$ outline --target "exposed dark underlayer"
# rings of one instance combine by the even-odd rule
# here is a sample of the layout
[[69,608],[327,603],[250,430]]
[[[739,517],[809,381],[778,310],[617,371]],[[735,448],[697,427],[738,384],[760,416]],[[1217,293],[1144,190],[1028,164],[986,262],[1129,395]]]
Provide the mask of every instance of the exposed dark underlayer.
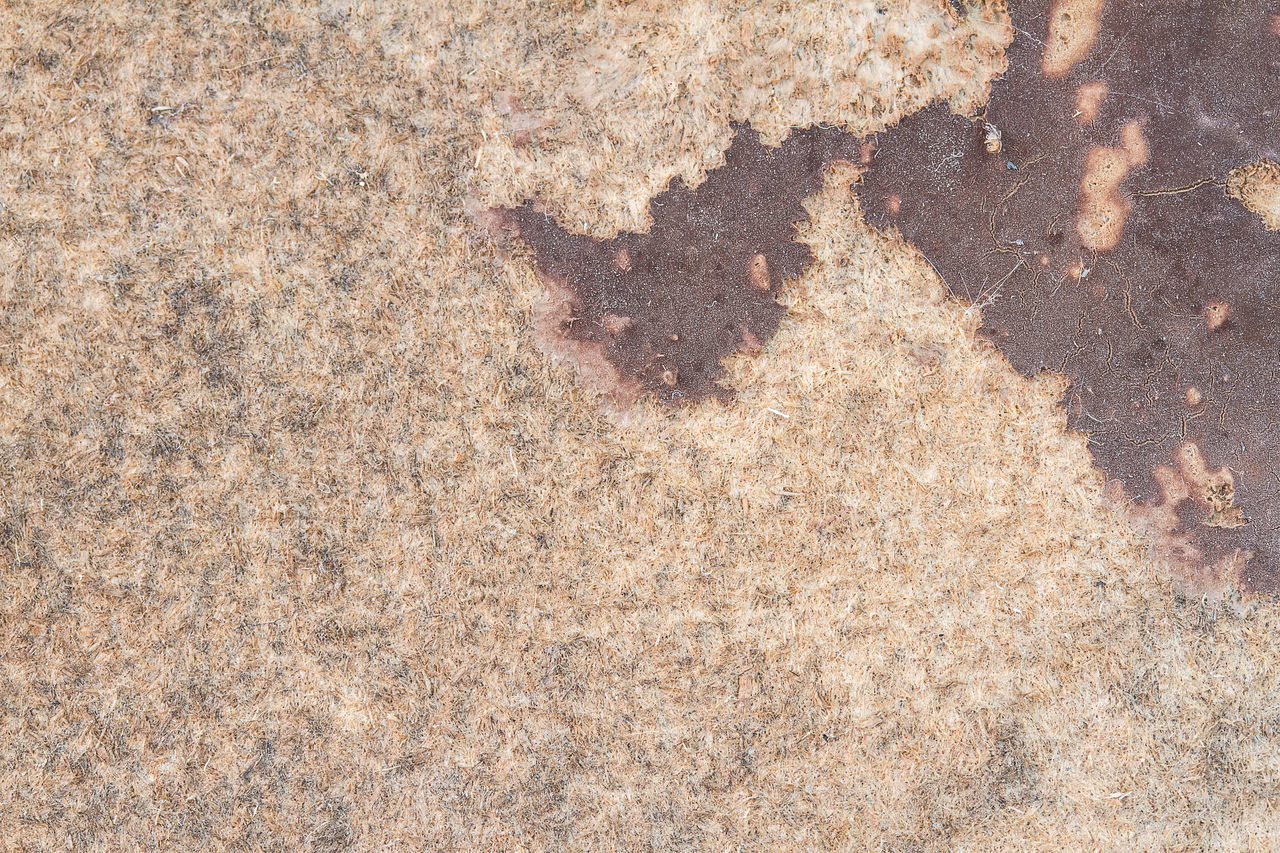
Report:
[[983,116],[962,117],[935,103],[865,143],[847,133],[814,128],[796,132],[777,149],[763,148],[751,130],[739,130],[722,166],[695,191],[678,183],[652,201],[653,229],[602,241],[571,234],[527,203],[501,215],[534,249],[540,274],[572,295],[573,309],[559,334],[597,347],[621,378],[673,404],[732,393],[717,383],[724,355],[761,346],[775,331],[783,310],[774,297],[811,260],[807,247],[795,240],[795,225],[806,217],[801,201],[820,187],[824,166],[837,159],[869,163],[858,190],[868,222],[879,229],[894,228],[929,260],[955,295],[983,306],[983,333],[1026,376],[1048,369],[1066,376],[1068,425],[1087,434],[1093,457],[1181,573],[1205,586],[1237,583],[1259,593],[1280,589],[1280,237],[1223,190],[1230,170],[1263,159],[1280,160],[1280,2],[1181,0],[1160,3],[1114,2],[1068,20],[1047,0],[1010,3],[1014,32],[1007,73],[995,82]]
[[559,334],[575,342],[596,345],[623,380],[637,381],[643,389],[674,405],[711,395],[727,401],[733,392],[716,381],[725,373],[720,361],[730,353],[757,348],[774,334],[784,310],[775,299],[786,281],[798,276],[812,260],[808,246],[796,240],[795,226],[808,218],[802,201],[821,188],[824,169],[831,161],[855,155],[861,143],[849,134],[833,129],[811,128],[795,132],[778,148],[761,146],[757,134],[746,125],[739,127],[723,167],[713,170],[695,191],[679,180],[649,203],[653,224],[648,233],[624,233],[603,242],[569,232],[529,202],[499,214],[535,251],[539,272],[555,286],[572,292],[573,306],[560,321]]

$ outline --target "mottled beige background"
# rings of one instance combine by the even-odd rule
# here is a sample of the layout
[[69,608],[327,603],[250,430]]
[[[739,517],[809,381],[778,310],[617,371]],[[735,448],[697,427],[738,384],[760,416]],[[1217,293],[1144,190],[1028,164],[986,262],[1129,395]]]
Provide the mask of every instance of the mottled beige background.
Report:
[[1026,382],[971,337],[978,311],[954,303],[917,254],[865,228],[848,189],[857,172],[834,168],[804,232],[819,260],[787,293],[791,312],[762,355],[733,361],[736,405],[612,414],[537,348],[530,328],[538,281],[522,255],[505,256],[464,211],[534,195],[585,232],[644,227],[646,199],[678,174],[693,182],[723,156],[729,120],[750,119],[774,141],[791,125],[821,120],[870,131],[935,97],[979,100],[1006,34],[998,9],[979,10],[958,25],[939,1],[871,3],[11,4],[0,11],[0,850],[712,850],[1269,849],[1280,839],[1276,613],[1271,602],[1189,601],[1174,591],[1103,495],[1080,438],[1064,434],[1052,378]]

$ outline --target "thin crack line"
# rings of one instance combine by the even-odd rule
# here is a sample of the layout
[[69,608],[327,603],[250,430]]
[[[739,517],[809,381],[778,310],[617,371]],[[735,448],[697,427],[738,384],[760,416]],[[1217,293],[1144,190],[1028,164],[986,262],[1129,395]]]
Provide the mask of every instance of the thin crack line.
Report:
[[1144,196],[1175,195],[1191,191],[1200,187],[1208,183],[1212,183],[1220,185],[1223,183],[1211,177],[1207,177],[1186,186],[1178,188],[1135,191],[1130,194],[1134,196]]

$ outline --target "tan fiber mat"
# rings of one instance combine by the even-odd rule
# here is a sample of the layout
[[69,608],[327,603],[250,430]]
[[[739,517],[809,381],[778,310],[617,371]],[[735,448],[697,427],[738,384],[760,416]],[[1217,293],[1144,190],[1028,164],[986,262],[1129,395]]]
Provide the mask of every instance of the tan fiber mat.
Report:
[[496,3],[14,3],[0,11],[0,851],[301,850],[329,851],[1270,849],[1280,839],[1276,613],[1270,601],[1188,599],[1176,590],[1105,496],[1082,439],[1065,431],[1056,379],[1025,380],[973,336],[980,311],[953,301],[920,255],[866,226],[850,189],[856,167],[833,166],[801,232],[817,260],[783,295],[789,311],[763,353],[728,360],[737,400],[668,411],[649,401],[618,414],[537,346],[533,317],[542,288],[526,255],[500,248],[470,214],[534,196],[583,234],[646,228],[646,201],[677,175],[694,184],[723,158],[731,120],[750,119],[768,143],[817,120],[869,133],[941,96],[966,109],[982,98],[1009,34],[1001,8],[973,8],[962,23],[931,0],[836,3]]

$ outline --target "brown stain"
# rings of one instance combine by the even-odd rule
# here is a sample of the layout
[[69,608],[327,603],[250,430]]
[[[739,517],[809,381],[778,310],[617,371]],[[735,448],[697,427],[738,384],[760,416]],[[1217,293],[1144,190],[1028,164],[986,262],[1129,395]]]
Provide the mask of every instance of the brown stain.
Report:
[[635,378],[622,375],[610,360],[603,342],[574,336],[568,332],[579,319],[581,307],[572,289],[568,285],[545,274],[539,274],[545,291],[534,307],[534,323],[535,337],[542,349],[556,361],[571,365],[575,369],[582,384],[589,389],[602,395],[617,407],[624,409],[633,405],[644,391],[641,385]]
[[1097,38],[1104,0],[1056,0],[1052,6],[1041,66],[1044,74],[1049,77],[1061,77],[1088,56]]
[[[867,141],[821,127],[797,131],[777,149],[765,149],[748,127],[740,130],[721,167],[695,191],[678,182],[651,202],[652,229],[602,241],[571,234],[531,204],[494,213],[534,249],[538,270],[572,310],[545,331],[590,365],[588,371],[607,393],[632,398],[646,392],[672,406],[733,392],[718,383],[728,353],[760,350],[784,312],[774,294],[808,264],[808,250],[794,239],[796,224],[808,216],[800,202],[820,185],[823,168],[837,158],[866,166],[858,193],[868,223],[894,228],[927,258],[956,296],[983,306],[980,333],[1025,376],[1051,370],[1066,377],[1068,426],[1086,434],[1095,463],[1118,483],[1138,516],[1170,503],[1179,483],[1204,481],[1213,488],[1173,501],[1180,513],[1199,512],[1195,525],[1181,516],[1174,543],[1188,578],[1194,564],[1222,580],[1232,566],[1244,587],[1256,592],[1280,589],[1280,385],[1273,365],[1280,338],[1274,306],[1280,298],[1276,237],[1230,193],[1229,170],[1276,158],[1280,80],[1265,0],[1185,0],[1148,4],[1024,0],[1010,4],[1015,31],[1005,76],[994,83],[980,122],[951,113],[945,104],[931,105]],[[1202,464],[1168,461],[1188,443]],[[1238,483],[1222,478],[1232,469],[1252,473]]]
[[1088,152],[1080,185],[1080,211],[1077,218],[1076,227],[1083,247],[1097,251],[1112,249],[1119,240],[1132,205],[1121,189],[1121,185],[1132,169],[1146,162],[1148,153],[1141,127],[1137,122],[1129,122],[1123,127],[1121,135],[1122,144],[1118,147],[1095,146]]
[[1208,527],[1229,528],[1241,527],[1249,523],[1242,509],[1235,504],[1234,476],[1228,468],[1223,466],[1210,470],[1198,446],[1192,442],[1183,442],[1177,449],[1174,455],[1175,466],[1161,466],[1156,480],[1169,486],[1165,492],[1166,503],[1175,492],[1182,500],[1192,500],[1207,515],[1198,522]]

